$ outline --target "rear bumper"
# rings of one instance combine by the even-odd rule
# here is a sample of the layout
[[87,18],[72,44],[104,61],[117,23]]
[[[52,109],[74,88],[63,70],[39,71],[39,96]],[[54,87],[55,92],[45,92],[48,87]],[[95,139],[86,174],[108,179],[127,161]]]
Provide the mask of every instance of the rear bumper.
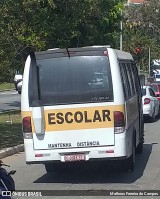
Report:
[[26,163],[29,164],[44,164],[48,162],[64,162],[64,155],[67,154],[81,153],[85,154],[86,158],[86,161],[99,160],[104,160],[109,159],[107,160],[125,159],[131,155],[131,151],[132,139],[126,136],[126,132],[121,134],[116,134],[115,137],[115,145],[113,146],[98,147],[82,148],[61,149],[47,150],[34,150],[33,147],[33,140],[31,139],[25,139],[24,142],[26,158]]
[[146,105],[144,106],[143,107],[143,115],[146,116],[152,116],[152,111],[150,105]]

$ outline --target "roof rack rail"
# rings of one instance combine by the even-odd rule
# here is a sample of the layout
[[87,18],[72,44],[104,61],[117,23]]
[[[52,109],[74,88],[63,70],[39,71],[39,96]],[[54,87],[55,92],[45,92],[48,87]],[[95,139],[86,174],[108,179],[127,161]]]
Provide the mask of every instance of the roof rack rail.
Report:
[[108,45],[94,45],[92,46],[85,46],[81,48],[85,48],[92,47],[95,48],[93,47],[97,48],[95,47],[99,48],[97,47],[103,47],[110,48],[112,46]]
[[61,48],[54,48],[52,49],[48,49],[47,51],[53,50],[57,50]]

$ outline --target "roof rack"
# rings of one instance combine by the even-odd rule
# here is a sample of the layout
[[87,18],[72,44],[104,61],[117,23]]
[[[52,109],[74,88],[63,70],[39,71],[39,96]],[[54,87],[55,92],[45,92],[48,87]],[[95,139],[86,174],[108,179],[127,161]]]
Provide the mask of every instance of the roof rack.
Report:
[[103,47],[110,48],[112,46],[108,45],[95,45],[91,46],[86,46],[81,48],[83,48],[94,47],[92,48],[96,47],[94,48]]
[[47,51],[53,50],[57,50],[61,48],[54,48],[52,49],[48,49]]

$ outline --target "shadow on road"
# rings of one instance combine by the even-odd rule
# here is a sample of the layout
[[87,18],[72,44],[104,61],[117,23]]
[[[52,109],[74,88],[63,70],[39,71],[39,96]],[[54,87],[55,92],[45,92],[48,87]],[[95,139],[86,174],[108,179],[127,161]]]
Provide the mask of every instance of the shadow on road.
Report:
[[[154,122],[150,119],[152,118],[144,117],[144,123],[153,123],[154,125]],[[156,118],[155,122],[158,122],[160,119],[160,115],[157,115]]]
[[68,167],[63,170],[59,172],[47,173],[35,181],[33,182],[36,183],[68,183],[77,184],[98,183],[132,183],[134,182],[142,176],[148,162],[150,155],[152,151],[152,146],[158,143],[154,143],[150,144],[144,144],[144,149],[143,154],[137,154],[136,159],[136,167],[134,172],[124,172],[121,167],[124,165],[120,165],[116,162],[101,161],[95,162],[87,162],[69,165]]

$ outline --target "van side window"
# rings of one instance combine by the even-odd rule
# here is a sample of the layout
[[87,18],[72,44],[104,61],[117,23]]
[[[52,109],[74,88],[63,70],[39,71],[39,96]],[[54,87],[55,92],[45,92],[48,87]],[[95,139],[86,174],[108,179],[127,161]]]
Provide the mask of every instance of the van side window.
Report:
[[131,73],[130,67],[130,63],[126,63],[125,66],[127,74],[128,82],[129,82],[130,92],[130,97],[134,95],[134,87],[132,78]]
[[132,90],[132,94],[133,96],[136,92],[136,87],[135,83],[136,85],[135,81],[133,69],[131,62],[127,64],[128,66],[129,73],[130,81]]
[[138,77],[139,77],[138,72],[138,70],[135,63],[133,61],[132,63],[133,74],[136,84],[135,85],[136,89],[136,93],[141,93],[140,81]]
[[131,95],[131,90],[129,81],[128,76],[128,74],[126,68],[126,64],[123,62],[120,63],[120,68],[122,81],[124,93],[125,99],[129,98]]

